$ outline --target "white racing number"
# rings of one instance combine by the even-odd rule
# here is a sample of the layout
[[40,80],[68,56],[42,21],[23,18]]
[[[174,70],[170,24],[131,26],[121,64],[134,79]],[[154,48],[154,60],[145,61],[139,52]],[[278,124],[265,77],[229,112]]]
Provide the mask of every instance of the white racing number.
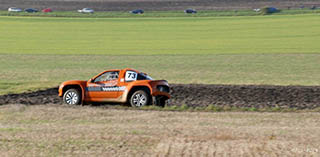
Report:
[[137,73],[133,71],[127,71],[125,75],[125,81],[129,82],[127,81],[133,81],[137,80]]

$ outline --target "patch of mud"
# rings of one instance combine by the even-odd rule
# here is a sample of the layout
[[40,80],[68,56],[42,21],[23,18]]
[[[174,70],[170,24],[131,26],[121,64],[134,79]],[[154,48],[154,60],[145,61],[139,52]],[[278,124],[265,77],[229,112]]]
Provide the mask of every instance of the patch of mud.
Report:
[[255,108],[274,107],[287,108],[312,109],[320,106],[320,87],[314,86],[278,86],[256,85],[209,85],[191,84],[187,85],[183,84],[177,84],[172,86],[172,104],[177,104],[181,105],[185,104],[189,106],[199,106],[218,105],[222,106],[243,107],[257,107]]
[[58,88],[48,88],[50,89],[35,91],[35,92],[16,94],[0,95],[0,104],[24,104],[28,105],[41,104],[62,104],[62,100],[61,99],[58,95]]
[[[170,105],[186,105],[194,107],[199,106],[217,105],[219,106],[242,107],[254,107],[258,108],[273,107],[287,108],[310,109],[320,107],[320,87],[316,86],[278,86],[256,85],[215,85],[193,84],[173,84],[171,87],[171,93],[172,97]],[[49,89],[28,93],[4,95],[0,96],[0,104],[25,104],[29,105],[38,104],[62,104],[61,98],[58,97],[58,88],[51,88]]]

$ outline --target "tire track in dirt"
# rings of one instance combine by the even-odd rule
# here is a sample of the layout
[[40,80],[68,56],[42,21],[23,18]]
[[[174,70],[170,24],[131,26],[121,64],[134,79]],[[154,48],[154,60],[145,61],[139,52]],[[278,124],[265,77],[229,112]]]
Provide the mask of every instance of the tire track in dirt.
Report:
[[[256,85],[216,85],[194,84],[171,84],[171,93],[172,97],[170,105],[185,105],[193,107],[199,107],[197,106],[205,107],[211,105],[237,107],[253,107],[258,108],[273,107],[286,108],[309,109],[320,107],[320,86],[278,86]],[[24,104],[28,105],[41,104],[62,104],[61,98],[58,97],[58,88],[51,88],[49,89],[26,93],[2,95],[0,97],[0,104]]]

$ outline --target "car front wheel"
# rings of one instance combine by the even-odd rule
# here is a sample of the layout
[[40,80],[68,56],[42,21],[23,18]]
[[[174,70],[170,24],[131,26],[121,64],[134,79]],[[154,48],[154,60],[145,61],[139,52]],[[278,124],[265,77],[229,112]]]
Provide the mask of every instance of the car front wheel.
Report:
[[63,100],[64,103],[70,105],[76,105],[80,104],[81,100],[81,96],[79,91],[76,89],[70,89],[68,90],[64,93]]
[[160,96],[156,96],[155,99],[155,103],[156,105],[161,107],[165,107],[166,104],[168,99],[166,97]]
[[150,96],[143,90],[139,90],[135,92],[134,92],[130,99],[130,103],[132,107],[140,107],[148,105],[150,101]]

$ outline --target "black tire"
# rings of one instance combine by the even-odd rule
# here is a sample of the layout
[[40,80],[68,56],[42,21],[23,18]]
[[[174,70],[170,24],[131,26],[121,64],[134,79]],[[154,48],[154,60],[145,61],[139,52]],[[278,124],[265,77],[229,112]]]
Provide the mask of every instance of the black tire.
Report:
[[79,91],[80,90],[74,89],[70,89],[66,91],[63,96],[63,101],[65,104],[72,105],[77,105],[81,104],[81,95]]
[[161,107],[165,107],[167,98],[166,98],[162,96],[157,96],[155,99],[155,103],[156,105]]
[[134,92],[131,97],[130,99],[130,103],[132,107],[140,107],[144,106],[149,105],[151,99],[148,93],[143,90],[139,90],[135,92]]

